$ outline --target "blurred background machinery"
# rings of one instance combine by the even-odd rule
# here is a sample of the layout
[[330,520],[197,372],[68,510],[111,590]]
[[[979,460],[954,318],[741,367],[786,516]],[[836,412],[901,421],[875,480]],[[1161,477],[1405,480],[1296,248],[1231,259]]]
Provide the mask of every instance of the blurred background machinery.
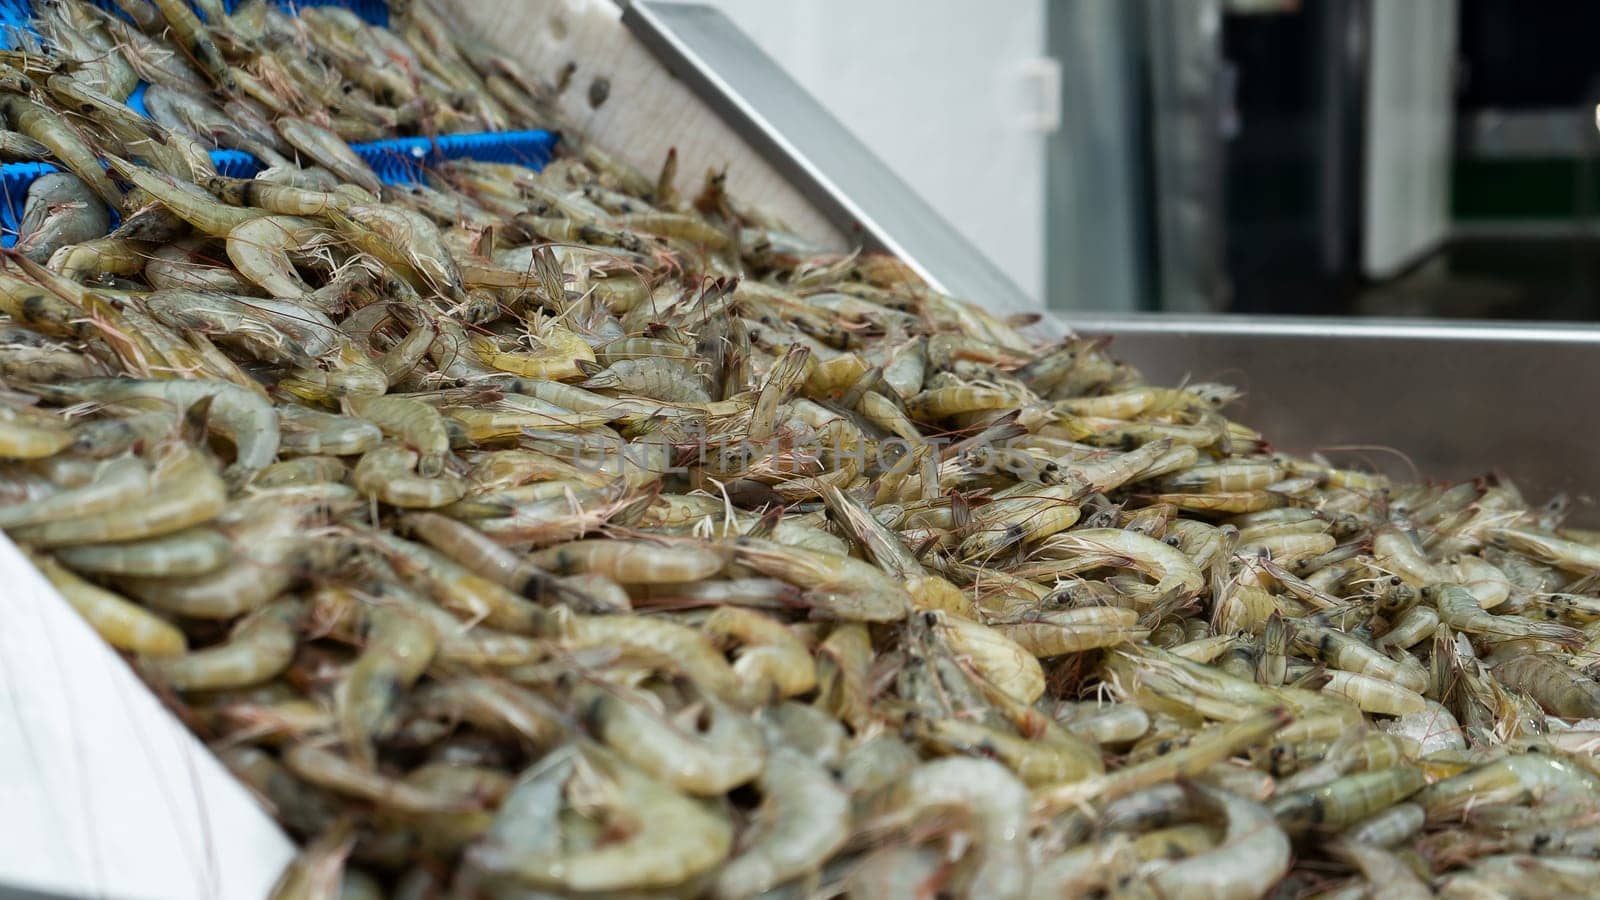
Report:
[[1600,319],[1594,215],[1600,195],[1595,168],[1600,75],[1587,42],[1600,26],[1600,4],[1472,0],[1012,0],[979,17],[961,0],[767,3],[762,0],[711,0],[1035,301],[1061,310],[1218,312],[1587,320]]

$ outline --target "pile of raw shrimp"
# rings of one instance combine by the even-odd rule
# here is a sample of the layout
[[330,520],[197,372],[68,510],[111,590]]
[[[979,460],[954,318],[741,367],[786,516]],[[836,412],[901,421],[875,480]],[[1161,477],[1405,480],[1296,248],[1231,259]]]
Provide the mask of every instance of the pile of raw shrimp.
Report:
[[[680,195],[672,157],[654,179],[613,160],[570,128],[548,168],[453,161],[406,188],[383,187],[341,139],[443,127],[558,126],[551,86],[449,29],[424,3],[395,11],[388,31],[325,7],[291,17],[262,2],[196,17],[175,0],[118,0],[122,16],[60,0],[39,4],[37,48],[0,55],[3,152],[57,163],[30,191],[18,244],[0,267],[0,528],[304,846],[277,889],[289,897],[778,896],[1571,896],[1600,884],[1600,688],[1589,674],[1600,632],[1600,534],[1562,527],[1562,505],[1530,506],[1509,482],[1392,484],[1381,475],[1271,452],[1259,434],[1223,414],[1235,392],[1222,385],[1151,386],[1091,340],[1034,341],[1013,323],[932,291],[892,258],[821,251],[726,193],[719,175]],[[270,167],[252,181],[216,176],[205,151],[219,144],[249,150]],[[153,120],[120,104],[141,78]]]

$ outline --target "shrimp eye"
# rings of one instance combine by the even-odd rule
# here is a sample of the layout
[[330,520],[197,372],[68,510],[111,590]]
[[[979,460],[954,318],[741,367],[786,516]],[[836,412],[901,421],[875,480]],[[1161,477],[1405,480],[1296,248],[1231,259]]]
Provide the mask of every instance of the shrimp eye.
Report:
[[1392,576],[1389,580],[1390,585],[1397,587],[1402,584],[1402,579],[1398,576]]
[[1175,548],[1180,545],[1179,539],[1175,536],[1170,536],[1165,539],[1165,543]]

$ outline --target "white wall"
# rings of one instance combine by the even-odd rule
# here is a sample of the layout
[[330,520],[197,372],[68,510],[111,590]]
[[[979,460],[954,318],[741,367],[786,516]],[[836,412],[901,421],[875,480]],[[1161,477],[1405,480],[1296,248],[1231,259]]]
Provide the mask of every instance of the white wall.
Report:
[[1009,0],[991,5],[962,0],[700,0],[719,8],[1036,301],[1044,302],[1045,136],[1027,121],[1039,103],[1037,83],[1026,75],[1027,61],[1041,57],[1045,49],[1044,0]]

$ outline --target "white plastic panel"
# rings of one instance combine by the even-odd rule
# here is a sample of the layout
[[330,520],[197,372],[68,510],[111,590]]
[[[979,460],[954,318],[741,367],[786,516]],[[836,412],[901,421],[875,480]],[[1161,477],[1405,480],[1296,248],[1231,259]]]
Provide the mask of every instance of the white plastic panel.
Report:
[[294,852],[289,840],[214,756],[179,723],[4,536],[0,538],[0,716],[0,888],[23,888],[71,896],[166,900],[260,900]]
[[1363,272],[1376,279],[1391,276],[1436,247],[1449,235],[1449,188],[1458,15],[1458,0],[1377,0],[1373,3],[1366,131],[1363,248]]

